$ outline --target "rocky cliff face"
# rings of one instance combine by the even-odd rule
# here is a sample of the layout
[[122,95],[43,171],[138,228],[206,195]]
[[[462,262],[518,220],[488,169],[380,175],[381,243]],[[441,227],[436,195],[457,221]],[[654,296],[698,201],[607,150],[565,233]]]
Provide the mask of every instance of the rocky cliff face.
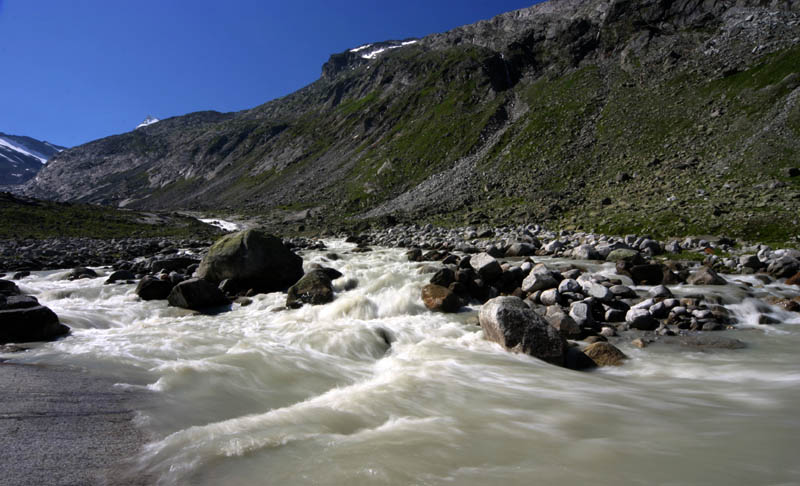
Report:
[[32,195],[147,208],[196,208],[246,210],[274,219],[318,225],[345,218],[396,215],[461,222],[536,220],[613,232],[648,231],[657,234],[721,232],[764,238],[791,230],[800,208],[800,179],[791,175],[800,158],[800,2],[741,0],[554,0],[423,39],[371,44],[332,56],[318,81],[290,95],[247,111],[232,114],[198,113],[165,120],[129,133],[100,140],[60,153],[26,189]]

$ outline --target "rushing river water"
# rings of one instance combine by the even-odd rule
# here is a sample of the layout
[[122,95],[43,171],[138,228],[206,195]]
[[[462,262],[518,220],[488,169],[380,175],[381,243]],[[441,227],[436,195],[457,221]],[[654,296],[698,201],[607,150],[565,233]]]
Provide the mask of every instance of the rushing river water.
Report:
[[[329,251],[303,253],[305,265],[316,262],[341,270],[335,301],[327,305],[274,312],[285,302],[285,294],[258,295],[249,307],[234,304],[231,311],[209,317],[170,307],[164,302],[142,302],[135,296],[134,285],[103,285],[104,278],[70,282],[62,279],[66,272],[39,272],[19,282],[21,288],[52,308],[73,331],[67,338],[4,357],[23,362],[78,366],[113,374],[122,386],[154,390],[155,404],[140,412],[140,425],[155,435],[132,466],[166,484],[229,485],[294,484],[356,485],[363,484],[549,485],[690,484],[800,484],[800,462],[795,458],[800,444],[800,315],[772,311],[783,323],[776,325],[756,325],[756,304],[732,284],[720,290],[744,323],[740,330],[722,333],[745,341],[747,349],[702,351],[661,344],[639,349],[623,343],[618,346],[631,358],[624,366],[581,373],[555,367],[529,357],[512,354],[483,339],[475,307],[455,315],[429,313],[420,302],[420,291],[431,275],[418,273],[422,264],[407,262],[401,249],[377,249],[372,253],[352,254],[347,243],[329,241]],[[799,293],[777,284],[757,292]],[[342,259],[327,261],[324,253],[338,252]],[[613,267],[592,267],[611,273]]]

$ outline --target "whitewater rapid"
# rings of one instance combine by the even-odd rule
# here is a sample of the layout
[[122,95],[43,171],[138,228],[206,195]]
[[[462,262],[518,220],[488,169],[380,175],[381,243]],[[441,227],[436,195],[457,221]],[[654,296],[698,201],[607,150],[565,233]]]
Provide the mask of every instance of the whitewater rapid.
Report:
[[[20,288],[54,310],[73,331],[66,339],[34,346],[28,352],[1,355],[16,362],[76,366],[115,375],[119,386],[152,391],[156,404],[138,412],[138,424],[154,437],[130,466],[136,471],[157,478],[160,484],[236,485],[267,484],[437,484],[482,485],[496,481],[512,484],[798,484],[800,467],[794,457],[800,431],[796,406],[800,401],[800,316],[766,306],[782,324],[758,325],[756,316],[766,308],[756,297],[795,292],[779,284],[765,286],[751,277],[728,276],[754,287],[730,286],[715,290],[743,324],[742,329],[721,334],[745,341],[746,349],[705,351],[664,345],[639,349],[623,343],[618,346],[631,358],[624,366],[577,373],[506,351],[482,338],[475,305],[455,315],[433,314],[423,307],[419,293],[432,274],[419,271],[427,264],[407,262],[402,250],[380,249],[367,253],[350,253],[353,245],[330,240],[328,250],[302,252],[306,268],[315,262],[340,270],[345,276],[335,282],[336,298],[331,304],[284,311],[285,293],[257,295],[250,306],[233,305],[228,313],[209,316],[166,306],[166,302],[139,301],[132,285],[103,285],[104,277],[77,281],[63,280],[67,272],[37,272],[19,282]],[[612,274],[612,266],[592,266],[592,270]]]

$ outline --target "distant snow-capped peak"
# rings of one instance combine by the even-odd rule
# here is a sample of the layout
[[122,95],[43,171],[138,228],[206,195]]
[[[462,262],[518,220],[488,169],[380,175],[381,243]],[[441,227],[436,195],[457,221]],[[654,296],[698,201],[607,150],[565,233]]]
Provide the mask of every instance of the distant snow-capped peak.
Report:
[[136,126],[136,129],[150,125],[159,122],[160,120],[150,115],[148,115],[140,124]]

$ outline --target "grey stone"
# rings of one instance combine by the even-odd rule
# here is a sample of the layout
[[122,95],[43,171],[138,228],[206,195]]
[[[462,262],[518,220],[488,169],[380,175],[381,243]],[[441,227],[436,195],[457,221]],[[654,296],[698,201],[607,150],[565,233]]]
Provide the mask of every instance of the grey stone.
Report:
[[651,331],[657,329],[659,325],[658,321],[652,316],[648,310],[640,308],[632,308],[627,312],[625,320],[631,328],[642,330]]
[[539,290],[545,290],[557,287],[558,286],[558,282],[553,276],[549,269],[542,264],[537,264],[523,281],[521,287],[524,292],[533,292]]
[[478,317],[486,339],[500,344],[509,351],[524,353],[557,365],[563,365],[567,346],[566,342],[559,332],[531,309],[520,299],[516,297],[498,297],[488,301],[482,307]]
[[485,252],[471,256],[470,260],[470,264],[482,279],[488,283],[495,281],[503,273],[502,268],[499,263],[494,257],[487,253]]

